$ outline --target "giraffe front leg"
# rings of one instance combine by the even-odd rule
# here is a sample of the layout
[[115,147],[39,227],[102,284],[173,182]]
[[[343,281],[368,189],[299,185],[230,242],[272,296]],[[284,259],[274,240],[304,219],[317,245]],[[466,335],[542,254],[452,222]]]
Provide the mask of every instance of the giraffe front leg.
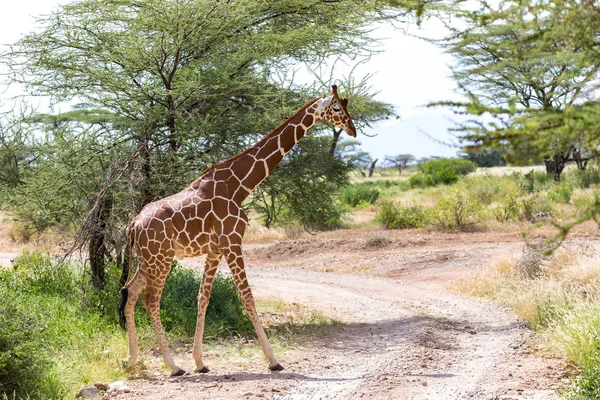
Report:
[[196,368],[195,372],[205,373],[210,371],[204,364],[202,360],[202,345],[206,310],[209,303],[213,282],[219,263],[221,256],[220,254],[208,254],[206,259],[205,268],[203,275],[198,298],[198,311],[196,328],[194,340],[193,353],[193,357],[196,363]]
[[184,375],[186,372],[175,364],[167,343],[160,317],[160,299],[162,292],[162,288],[148,286],[144,292],[144,296],[142,301],[149,315],[156,334],[165,364],[171,369],[171,376],[177,376]]
[[269,369],[272,371],[279,371],[284,369],[274,356],[274,353],[258,317],[253,296],[247,280],[241,246],[237,245],[233,245],[227,250],[226,257],[227,261],[230,268],[245,307],[249,315],[257,334],[258,340],[261,346],[265,356],[269,362]]

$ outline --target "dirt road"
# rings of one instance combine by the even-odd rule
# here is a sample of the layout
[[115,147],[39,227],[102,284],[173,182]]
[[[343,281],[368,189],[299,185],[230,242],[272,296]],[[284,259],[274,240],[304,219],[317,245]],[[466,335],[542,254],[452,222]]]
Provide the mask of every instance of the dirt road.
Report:
[[[260,399],[555,399],[555,389],[565,382],[561,360],[541,358],[528,347],[529,332],[506,311],[486,302],[463,297],[446,290],[447,283],[467,272],[488,265],[493,258],[508,251],[521,251],[519,233],[489,234],[380,233],[378,237],[366,237],[359,232],[337,232],[303,240],[251,246],[247,252],[249,280],[256,296],[277,297],[289,302],[299,302],[333,316],[344,322],[291,360],[280,359],[286,369],[279,373],[268,373],[263,362],[242,366],[233,364],[208,373],[169,378],[166,371],[151,379],[136,379],[129,382],[133,392],[117,397],[152,399],[226,399],[239,398]],[[182,354],[181,365],[193,370],[191,355]],[[202,265],[202,260],[188,259],[183,262],[192,267]]]

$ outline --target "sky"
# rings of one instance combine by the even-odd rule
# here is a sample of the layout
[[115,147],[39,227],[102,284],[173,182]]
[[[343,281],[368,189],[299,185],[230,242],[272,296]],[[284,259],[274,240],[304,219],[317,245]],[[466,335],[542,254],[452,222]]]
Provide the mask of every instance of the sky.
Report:
[[[373,34],[378,37],[383,38],[381,52],[356,69],[355,76],[360,77],[367,74],[374,74],[369,82],[378,100],[393,104],[400,118],[387,120],[375,125],[358,138],[362,144],[362,149],[381,161],[386,157],[401,154],[411,154],[418,158],[433,156],[454,156],[458,150],[452,137],[447,128],[453,126],[453,113],[441,108],[425,108],[426,103],[434,101],[457,99],[456,86],[449,76],[452,59],[435,45],[415,37],[412,35],[434,38],[443,36],[444,30],[442,23],[435,19],[425,21],[419,26],[411,22],[403,24],[401,29],[387,25],[379,28]],[[15,42],[23,35],[35,29],[35,16],[47,14],[59,4],[65,4],[69,0],[20,0],[3,5],[2,19],[0,21],[0,43],[4,45]],[[19,87],[8,87],[0,81],[0,104],[8,104],[10,98],[22,93]],[[44,107],[44,99],[34,100],[34,106]],[[340,69],[340,75],[348,72]]]

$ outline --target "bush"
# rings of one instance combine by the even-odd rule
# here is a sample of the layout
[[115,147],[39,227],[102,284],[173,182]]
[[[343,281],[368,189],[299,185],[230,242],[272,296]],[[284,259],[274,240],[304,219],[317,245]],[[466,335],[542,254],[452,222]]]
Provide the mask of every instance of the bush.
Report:
[[[99,380],[119,380],[125,375],[119,360],[125,357],[126,338],[117,323],[118,287],[118,269],[109,265],[106,290],[101,293],[83,290],[91,285],[79,265],[53,262],[49,256],[27,252],[16,258],[13,269],[0,269],[0,377],[0,399],[4,395],[10,398],[50,398],[55,399],[72,397],[74,391],[83,384]],[[194,333],[197,313],[197,297],[201,277],[176,264],[169,275],[163,292],[161,315],[166,331],[191,337]],[[205,337],[211,338],[230,336],[235,333],[252,331],[252,325],[244,310],[232,278],[217,275],[213,284],[212,298],[207,311]],[[139,301],[136,316],[141,331],[152,329],[147,314]]]
[[468,195],[458,190],[453,192],[450,196],[442,198],[435,207],[431,210],[431,222],[438,225],[443,229],[448,230],[465,230],[480,220],[482,208],[482,204],[477,197]]
[[378,199],[380,194],[379,190],[375,188],[371,185],[363,184],[355,184],[347,187],[342,190],[341,195],[342,201],[346,204],[352,207],[356,207],[360,204],[374,204]]
[[414,174],[409,181],[411,187],[422,187],[435,186],[441,184],[449,185],[458,181],[459,177],[475,171],[477,168],[476,164],[468,160],[456,159],[437,159],[433,160],[430,160],[421,165],[421,174]]
[[594,167],[590,167],[585,170],[576,170],[571,173],[567,175],[567,179],[573,181],[573,185],[580,188],[588,188],[600,184],[600,169]]
[[[179,263],[175,262],[167,279],[161,301],[161,318],[166,331],[178,331],[188,336],[193,336],[195,331],[198,307],[197,298],[202,275],[195,274],[192,270],[183,268]],[[245,310],[233,279],[218,273],[214,278],[211,296],[205,319],[205,338],[229,337],[234,333],[252,332],[253,327]]]
[[574,188],[568,184],[564,183],[559,183],[561,184],[556,185],[553,189],[549,191],[547,195],[549,200],[556,203],[562,203],[567,204],[570,202],[572,193]]
[[50,306],[51,304],[33,300],[22,293],[10,289],[5,285],[7,276],[3,273],[0,278],[3,282],[0,286],[0,297],[2,301],[0,305],[0,395],[5,395],[11,398],[29,397],[34,398],[59,398],[65,395],[51,369],[52,361],[44,340],[47,333],[47,324],[44,317],[44,307]]
[[398,206],[391,202],[383,202],[379,212],[375,217],[375,221],[381,224],[386,229],[401,229],[416,228],[426,226],[428,222],[427,210],[423,206],[415,204],[409,205],[405,207]]
[[439,172],[444,171],[449,171],[462,176],[466,175],[477,170],[476,164],[468,160],[457,159],[451,158],[439,158],[441,159],[430,160],[424,163],[421,167],[421,169],[425,175],[433,175]]
[[511,220],[519,218],[520,205],[523,205],[519,203],[520,193],[517,191],[510,191],[504,196],[502,201],[495,206],[492,211],[495,219],[499,222],[507,222]]
[[411,175],[409,179],[409,183],[410,187],[415,188],[419,187],[423,188],[424,187],[431,186],[431,181],[426,175],[421,172],[418,172],[412,175]]

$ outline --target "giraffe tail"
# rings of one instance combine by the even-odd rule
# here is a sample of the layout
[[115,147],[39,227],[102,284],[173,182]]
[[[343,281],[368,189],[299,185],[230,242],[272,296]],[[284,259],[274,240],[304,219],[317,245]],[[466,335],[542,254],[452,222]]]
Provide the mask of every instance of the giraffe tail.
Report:
[[126,319],[124,311],[126,303],[127,303],[128,295],[128,287],[124,287],[120,289],[120,297],[121,299],[119,307],[119,323],[122,329],[126,329]]
[[[128,289],[126,285],[120,289],[119,321],[120,326],[124,329],[126,329],[126,319],[124,310],[127,303],[128,297]],[[128,240],[128,272],[130,273],[132,269],[132,250],[134,242],[133,224],[130,224],[127,230]]]

